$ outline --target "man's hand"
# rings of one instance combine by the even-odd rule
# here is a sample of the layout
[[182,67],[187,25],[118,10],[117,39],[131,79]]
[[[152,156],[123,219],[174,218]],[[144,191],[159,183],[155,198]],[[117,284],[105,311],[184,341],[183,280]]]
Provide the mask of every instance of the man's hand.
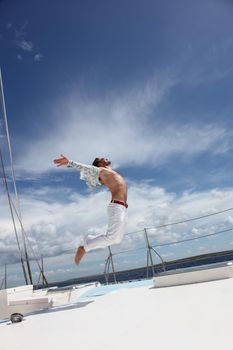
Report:
[[54,165],[55,163],[58,167],[60,166],[64,166],[68,164],[69,163],[69,159],[68,158],[61,154],[61,158],[59,158],[54,160]]

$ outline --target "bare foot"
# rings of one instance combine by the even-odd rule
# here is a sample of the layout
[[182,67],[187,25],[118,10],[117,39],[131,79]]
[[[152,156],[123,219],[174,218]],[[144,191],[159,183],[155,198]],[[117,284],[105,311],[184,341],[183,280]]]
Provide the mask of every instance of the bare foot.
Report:
[[80,262],[85,253],[86,253],[84,248],[83,246],[79,246],[76,253],[75,258],[75,260],[74,258],[76,264],[78,265]]

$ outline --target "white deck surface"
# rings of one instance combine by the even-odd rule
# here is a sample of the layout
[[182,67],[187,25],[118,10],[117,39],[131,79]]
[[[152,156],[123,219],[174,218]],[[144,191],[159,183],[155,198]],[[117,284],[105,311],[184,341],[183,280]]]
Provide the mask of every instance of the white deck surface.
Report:
[[[161,349],[198,350],[233,349],[232,326],[233,294],[233,278],[224,280],[164,288],[152,288],[152,282],[121,284],[116,290],[114,286],[95,288],[93,296],[91,293],[80,299],[79,307],[53,312],[47,312],[26,316],[24,322],[13,324],[6,322],[0,324],[0,330],[1,350],[18,349],[30,350],[53,349],[59,350],[64,349],[101,350],[105,349],[112,350]],[[88,300],[93,301],[88,304],[80,303]]]

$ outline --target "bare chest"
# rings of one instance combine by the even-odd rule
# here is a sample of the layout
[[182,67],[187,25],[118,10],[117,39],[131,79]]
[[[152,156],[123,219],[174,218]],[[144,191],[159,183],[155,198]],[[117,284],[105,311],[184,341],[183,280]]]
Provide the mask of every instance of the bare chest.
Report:
[[107,169],[102,169],[99,174],[101,182],[104,184],[114,183],[123,184],[125,183],[124,179],[120,174],[115,171]]

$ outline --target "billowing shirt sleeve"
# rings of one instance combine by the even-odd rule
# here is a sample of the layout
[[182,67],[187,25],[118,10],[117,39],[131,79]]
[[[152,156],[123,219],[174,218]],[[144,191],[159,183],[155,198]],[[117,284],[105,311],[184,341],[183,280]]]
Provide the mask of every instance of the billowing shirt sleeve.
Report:
[[90,189],[93,189],[102,186],[102,184],[99,179],[99,177],[100,169],[97,167],[76,162],[72,160],[69,160],[69,162],[67,166],[70,167],[75,168],[80,171],[80,179],[85,181]]

